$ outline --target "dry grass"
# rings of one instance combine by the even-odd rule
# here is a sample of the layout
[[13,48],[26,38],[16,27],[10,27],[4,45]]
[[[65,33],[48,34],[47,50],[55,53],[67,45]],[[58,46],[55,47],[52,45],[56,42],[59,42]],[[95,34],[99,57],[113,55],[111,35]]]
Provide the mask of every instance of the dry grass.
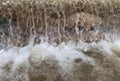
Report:
[[[27,8],[28,11],[30,6],[31,8],[35,9],[39,9],[45,7],[46,9],[46,11],[49,11],[49,9],[52,10],[51,12],[54,12],[54,10],[59,11],[57,12],[65,11],[66,14],[69,15],[73,13],[82,11],[95,14],[97,15],[104,16],[104,14],[113,14],[111,13],[119,14],[120,10],[119,11],[120,5],[119,7],[120,1],[120,0],[109,0],[111,1],[107,0],[1,0],[0,5],[1,3],[1,7],[5,7],[6,5],[6,8],[11,7],[13,9],[20,8],[18,7]],[[2,9],[3,11],[5,10],[3,9]],[[48,13],[50,12],[48,12],[46,12]]]

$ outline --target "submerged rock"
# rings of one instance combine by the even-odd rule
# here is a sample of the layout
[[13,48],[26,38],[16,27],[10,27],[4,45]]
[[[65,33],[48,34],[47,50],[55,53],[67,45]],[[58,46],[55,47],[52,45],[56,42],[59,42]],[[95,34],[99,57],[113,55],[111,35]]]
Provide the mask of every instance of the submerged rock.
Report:
[[30,81],[47,81],[51,80],[54,81],[58,81],[58,77],[60,77],[60,66],[58,61],[56,57],[53,55],[47,50],[45,52],[45,49],[41,48],[36,49],[32,50],[31,54],[29,58],[30,67],[27,69],[29,69],[28,74],[29,72],[28,76],[29,74]]
[[[81,12],[80,13],[76,13],[72,15],[67,18],[68,27],[78,27],[80,29],[82,26],[83,28],[84,29],[90,31],[92,31],[96,29],[94,28],[100,26],[103,22],[101,17],[97,16],[96,16],[92,14]],[[82,30],[82,29],[81,28],[81,30]]]

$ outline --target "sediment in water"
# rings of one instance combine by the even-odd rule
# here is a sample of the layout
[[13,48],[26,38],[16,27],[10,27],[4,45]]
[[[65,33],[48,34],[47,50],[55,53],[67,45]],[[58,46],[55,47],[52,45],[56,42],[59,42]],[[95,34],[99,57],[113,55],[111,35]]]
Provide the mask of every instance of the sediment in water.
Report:
[[[37,45],[33,46],[29,46],[20,48],[14,48],[7,50],[1,50],[0,53],[0,80],[3,81],[51,81],[49,80],[56,81],[74,81],[72,80],[79,81],[94,81],[99,80],[106,81],[116,81],[120,80],[120,75],[119,71],[120,67],[119,62],[120,64],[120,59],[118,55],[118,51],[117,51],[119,46],[118,45],[114,43],[110,43],[106,41],[101,41],[103,42],[90,44],[86,43],[79,43],[80,46],[75,46],[74,48],[74,44],[70,43],[66,45],[67,44],[62,44],[56,47],[57,46],[49,45],[48,43],[44,43]],[[15,51],[17,50],[18,52]]]

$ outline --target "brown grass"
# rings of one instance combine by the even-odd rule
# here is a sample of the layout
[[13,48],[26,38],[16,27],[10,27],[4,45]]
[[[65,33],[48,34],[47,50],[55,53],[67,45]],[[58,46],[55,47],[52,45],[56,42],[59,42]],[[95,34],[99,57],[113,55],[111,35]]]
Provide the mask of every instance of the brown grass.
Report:
[[[82,10],[90,13],[101,14],[105,12],[109,12],[110,13],[114,12],[118,13],[119,11],[120,5],[119,7],[120,1],[120,0],[109,0],[111,1],[107,0],[7,0],[5,1],[1,0],[1,7],[3,3],[7,5],[15,7],[26,6],[30,6],[34,7],[34,6],[38,8],[40,8],[40,6],[44,6],[43,5],[47,7],[47,9],[50,9],[49,5],[50,6],[57,6],[55,7],[57,11],[66,10],[68,12],[76,11],[80,11]],[[60,10],[57,10],[58,9]],[[74,10],[71,10],[72,9]]]
[[[44,7],[47,12],[47,14],[50,14],[51,16],[56,14],[56,12],[62,13],[64,10],[64,12],[67,16],[77,12],[85,11],[84,12],[90,13],[104,17],[106,14],[110,14],[114,13],[115,14],[119,14],[120,10],[120,5],[119,7],[120,1],[120,0],[109,0],[111,1],[107,0],[1,0],[0,3],[1,11],[7,14],[7,12],[8,8],[13,9],[15,13],[16,12],[20,11],[22,16],[22,14],[26,14],[21,11],[23,10],[27,10],[26,12],[27,14],[27,11],[30,11],[31,8],[37,12],[39,11],[41,14],[41,10],[42,12]],[[38,16],[37,14],[36,16]]]

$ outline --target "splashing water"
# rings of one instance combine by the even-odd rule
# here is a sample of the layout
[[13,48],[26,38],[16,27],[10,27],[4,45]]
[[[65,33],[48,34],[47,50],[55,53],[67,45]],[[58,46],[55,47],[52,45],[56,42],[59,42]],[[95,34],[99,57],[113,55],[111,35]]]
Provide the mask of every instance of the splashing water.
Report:
[[[65,10],[60,13],[53,7],[51,7],[52,9],[55,13],[47,13],[49,12],[46,6],[42,4],[42,11],[44,12],[39,13],[34,13],[34,9],[30,7],[30,10],[26,11],[28,12],[24,14],[19,18],[22,20],[16,19],[14,19],[12,11],[12,8],[8,9],[10,18],[9,20],[9,17],[3,18],[0,17],[0,52],[0,81],[120,81],[120,48],[119,31],[117,31],[115,24],[112,29],[109,27],[105,26],[100,27],[99,23],[97,23],[98,25],[93,29],[86,28],[81,25],[79,25],[80,23],[80,18],[83,14],[76,13],[71,20],[65,13]],[[99,33],[103,35],[105,37],[103,38],[97,38],[98,35],[99,37]],[[28,6],[27,6],[23,8],[23,12],[27,10]],[[51,18],[49,15],[51,14],[57,17]],[[85,37],[91,42],[87,43]],[[15,13],[20,15],[19,12],[19,11]],[[38,14],[38,18],[34,15]],[[24,17],[24,16],[28,16],[29,17],[25,18]],[[92,18],[90,19],[85,19],[87,20],[91,20]],[[4,2],[4,6],[6,5]],[[61,16],[62,13],[62,18]],[[73,27],[68,27],[71,26]]]
[[120,71],[119,73],[120,65],[120,60],[119,56],[120,50],[119,42],[111,43],[106,41],[102,41],[99,43],[90,43],[90,44],[82,42],[78,43],[77,46],[73,43],[67,43],[69,44],[61,43],[60,45],[56,46],[51,45],[47,43],[47,42],[35,45],[34,46],[30,45],[23,47],[20,48],[18,47],[11,48],[7,50],[3,49],[0,52],[0,81],[75,81],[100,81],[118,81],[119,79]]

